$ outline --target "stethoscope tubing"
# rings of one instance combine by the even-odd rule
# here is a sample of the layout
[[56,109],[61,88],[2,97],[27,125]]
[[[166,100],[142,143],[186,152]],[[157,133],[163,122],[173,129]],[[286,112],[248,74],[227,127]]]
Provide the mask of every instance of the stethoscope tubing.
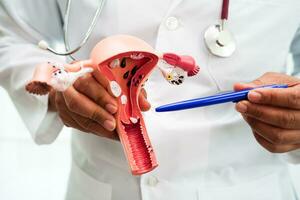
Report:
[[[64,27],[63,26],[64,32],[64,39],[65,51],[63,52],[59,52],[54,49],[50,47],[46,41],[40,41],[39,43],[39,47],[43,49],[47,50],[57,55],[64,56],[69,56],[74,60],[76,59],[71,55],[77,52],[86,44],[90,37],[94,29],[101,12],[103,8],[105,1],[106,0],[99,0],[99,6],[98,6],[90,25],[84,37],[81,41],[78,46],[72,49],[70,49],[68,33],[70,17],[71,8],[72,0],[68,0],[67,2],[65,14],[64,16],[65,20]],[[227,53],[225,52],[224,54],[221,50],[221,53],[216,53],[219,52],[211,49],[214,48],[218,48],[220,47],[213,45],[215,44],[211,44],[213,38],[209,37],[208,38],[206,33],[205,36],[205,40],[207,47],[210,51],[213,54],[217,56],[224,57],[228,57],[233,53],[235,49],[235,44],[233,47],[234,42],[233,38]],[[222,1],[221,20],[220,29],[219,31],[223,32],[225,28],[225,23],[228,19],[229,12],[229,8],[230,0],[224,0]],[[218,38],[214,41],[217,45],[218,43]],[[227,50],[227,48],[222,46],[221,48]],[[208,30],[212,30],[213,31],[211,27],[210,26]],[[223,54],[225,55],[220,55]]]
[[50,47],[46,41],[40,41],[39,44],[40,47],[42,43],[42,48],[46,49],[54,54],[62,56],[69,56],[73,59],[76,59],[72,56],[71,55],[73,54],[80,50],[87,42],[89,39],[94,29],[98,19],[100,15],[106,0],[99,0],[99,6],[98,6],[90,25],[84,37],[81,41],[78,46],[70,50],[68,33],[71,7],[72,0],[68,0],[67,2],[65,14],[65,21],[63,29],[64,29],[64,36],[65,52],[59,52],[54,49]]
[[229,10],[229,2],[230,4],[229,0],[223,0],[222,4],[221,19],[222,20],[228,20]]

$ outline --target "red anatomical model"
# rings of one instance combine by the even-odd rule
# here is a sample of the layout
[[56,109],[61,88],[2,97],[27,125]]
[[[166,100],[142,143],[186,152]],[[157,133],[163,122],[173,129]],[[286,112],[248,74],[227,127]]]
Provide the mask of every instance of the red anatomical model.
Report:
[[181,84],[185,75],[191,76],[197,74],[199,69],[192,57],[188,56],[179,56],[173,53],[163,54],[162,55],[155,53],[154,49],[145,42],[135,37],[124,35],[118,35],[109,37],[99,42],[95,47],[92,52],[89,60],[79,61],[72,64],[56,65],[49,63],[41,64],[36,68],[33,79],[27,84],[26,89],[30,93],[42,95],[47,94],[51,88],[60,91],[64,91],[75,82],[77,78],[98,69],[110,82],[110,88],[113,94],[117,98],[118,104],[118,111],[116,115],[117,130],[132,172],[136,176],[153,170],[158,164],[150,141],[147,132],[143,117],[138,104],[138,97],[141,87],[159,61],[162,66],[159,66],[165,78],[172,84]]

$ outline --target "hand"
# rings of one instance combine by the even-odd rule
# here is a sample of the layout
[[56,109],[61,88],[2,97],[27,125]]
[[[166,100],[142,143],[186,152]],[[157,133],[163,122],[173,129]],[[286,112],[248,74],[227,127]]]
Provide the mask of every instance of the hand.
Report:
[[248,84],[235,84],[235,90],[239,90],[243,89],[256,87],[261,85],[276,84],[282,84],[295,85],[286,89],[269,89],[263,88],[254,90],[248,93],[248,97],[249,101],[242,101],[236,104],[237,111],[241,113],[246,122],[250,125],[254,135],[259,144],[269,151],[275,153],[282,153],[292,151],[300,148],[300,79],[282,74],[276,73],[267,73],[256,80]]
[[[117,112],[117,101],[110,93],[108,88],[109,84],[108,80],[99,73],[96,73],[92,75],[87,75],[78,79],[74,84],[64,92],[51,91],[49,97],[49,109],[56,110],[65,125],[88,133],[92,133],[96,135],[106,137],[112,139],[118,139],[118,136],[115,130],[116,126],[116,122],[113,115]],[[139,99],[140,107],[142,111],[146,111],[150,109],[150,105],[146,98],[146,93],[144,89],[142,89]]]

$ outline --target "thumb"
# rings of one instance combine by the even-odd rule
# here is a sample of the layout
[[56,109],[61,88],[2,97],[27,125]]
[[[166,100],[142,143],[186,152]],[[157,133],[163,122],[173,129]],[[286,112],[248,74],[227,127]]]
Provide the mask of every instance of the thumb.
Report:
[[148,102],[147,98],[147,94],[144,88],[142,88],[140,93],[139,96],[138,100],[140,109],[143,111],[147,111],[151,108],[151,104]]

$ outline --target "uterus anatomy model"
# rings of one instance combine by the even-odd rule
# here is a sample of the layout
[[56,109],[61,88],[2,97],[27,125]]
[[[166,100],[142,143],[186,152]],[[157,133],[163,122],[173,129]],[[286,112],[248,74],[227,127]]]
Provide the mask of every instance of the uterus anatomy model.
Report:
[[149,45],[144,41],[138,38],[127,35],[117,35],[105,38],[97,44],[91,52],[90,59],[81,61],[77,61],[71,64],[55,64],[48,62],[43,63],[37,66],[32,79],[26,86],[26,90],[30,93],[38,95],[47,95],[52,89],[63,92],[75,82],[80,77],[93,72],[101,73],[109,80],[111,92],[117,100],[118,104],[118,110],[115,115],[117,126],[116,130],[124,149],[131,171],[133,175],[140,175],[151,171],[158,166],[157,160],[147,133],[146,127],[138,102],[139,91],[155,67],[158,67],[165,79],[170,83],[178,86],[184,82],[185,77],[193,76],[198,73],[199,68],[195,61],[191,56],[181,55],[177,55],[173,53],[158,53]]

